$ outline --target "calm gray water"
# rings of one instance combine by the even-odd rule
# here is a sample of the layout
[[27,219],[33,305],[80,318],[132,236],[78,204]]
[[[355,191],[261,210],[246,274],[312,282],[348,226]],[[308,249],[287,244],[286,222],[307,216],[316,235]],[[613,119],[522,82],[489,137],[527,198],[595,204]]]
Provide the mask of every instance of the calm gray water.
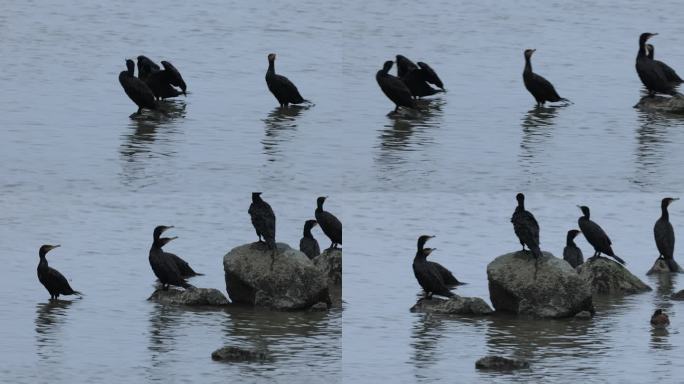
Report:
[[[659,32],[656,55],[678,69],[684,58],[678,39],[682,31],[677,2],[493,2],[458,4],[447,1],[204,2],[196,4],[172,0],[164,3],[94,1],[83,3],[8,2],[0,15],[0,79],[4,87],[0,97],[0,238],[5,266],[0,273],[0,334],[4,349],[0,379],[10,382],[97,382],[113,375],[132,382],[157,381],[172,373],[177,382],[221,382],[240,373],[247,381],[339,382],[342,368],[348,380],[438,381],[443,378],[500,381],[548,377],[560,382],[579,375],[584,381],[668,375],[661,363],[677,369],[677,319],[667,337],[650,335],[646,319],[659,300],[656,293],[606,303],[592,323],[430,319],[407,313],[418,289],[409,269],[417,234],[436,232],[436,256],[469,283],[463,293],[486,297],[483,266],[493,257],[516,246],[508,221],[515,192],[525,191],[543,226],[544,246],[559,254],[568,225],[574,225],[578,200],[593,205],[635,272],[643,273],[654,256],[650,230],[662,191],[683,191],[684,121],[677,117],[646,114],[632,108],[642,93],[633,65],[639,32]],[[144,300],[154,289],[147,259],[151,229],[158,224],[174,224],[180,239],[169,246],[207,275],[193,281],[200,286],[223,287],[221,257],[229,248],[254,239],[246,212],[252,190],[263,190],[278,214],[279,238],[294,245],[319,193],[332,195],[328,207],[346,222],[345,311],[321,315],[191,311],[159,307]],[[169,60],[182,72],[192,94],[169,103],[170,117],[130,120],[135,108],[116,81],[125,59],[140,55]],[[410,118],[385,116],[393,107],[375,84],[374,73],[398,52],[433,65],[450,91],[432,101],[424,115]],[[50,306],[34,274],[39,244],[62,243],[49,260],[88,295],[70,304]],[[532,63],[574,105],[537,110],[521,79],[524,48],[538,48]],[[287,75],[316,106],[281,112],[263,82],[269,52],[278,53],[277,72]],[[474,359],[487,352],[522,355],[542,362],[533,372],[511,377],[485,376],[473,372]],[[272,365],[223,365],[210,362],[210,351],[227,343],[267,344],[278,357]],[[478,222],[466,223],[468,195],[492,198]]]

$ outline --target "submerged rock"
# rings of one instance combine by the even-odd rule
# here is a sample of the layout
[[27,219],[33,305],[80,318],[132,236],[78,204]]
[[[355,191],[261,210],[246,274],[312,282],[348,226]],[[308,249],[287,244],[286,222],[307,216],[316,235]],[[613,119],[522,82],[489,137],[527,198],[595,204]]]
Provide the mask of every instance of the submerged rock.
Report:
[[326,249],[319,255],[312,259],[315,266],[324,273],[327,279],[330,297],[334,306],[341,306],[342,296],[342,249]]
[[578,313],[574,316],[574,317],[578,319],[591,319],[592,317],[592,313],[588,311],[582,311]]
[[211,288],[193,288],[185,290],[173,289],[165,290],[157,289],[147,300],[158,302],[162,304],[184,305],[197,306],[219,306],[228,305],[229,301],[221,291]]
[[671,299],[680,301],[683,300],[684,300],[684,290],[681,290],[671,295]]
[[578,267],[577,271],[581,279],[588,283],[591,288],[593,294],[620,294],[624,295],[638,293],[652,290],[650,287],[630,272],[626,267],[610,259],[603,257],[591,257],[583,264]]
[[524,360],[511,359],[499,356],[487,356],[479,359],[475,364],[477,369],[494,370],[506,370],[525,369],[530,367],[530,363]]
[[448,299],[442,299],[434,297],[427,299],[422,298],[409,310],[412,312],[443,314],[471,315],[488,315],[493,313],[493,309],[482,299],[477,297],[467,297],[455,296]]
[[219,361],[233,362],[252,361],[270,361],[272,359],[268,351],[264,350],[252,350],[231,346],[227,346],[214,351],[211,356],[212,360]]
[[570,317],[581,311],[594,311],[591,292],[588,285],[566,261],[555,257],[547,252],[543,252],[543,257],[537,260],[529,251],[520,251],[499,256],[487,266],[487,272],[489,283],[490,299],[494,307],[498,311],[510,312],[547,318],[555,318]]
[[634,108],[638,108],[643,110],[657,112],[663,112],[677,114],[684,114],[684,97],[680,96],[669,97],[659,96],[650,97],[649,95],[641,98]]
[[291,310],[306,309],[319,302],[330,303],[327,278],[304,253],[294,249],[283,243],[277,243],[277,255],[270,250],[262,243],[251,243],[234,248],[224,256],[224,268],[227,292],[233,302],[266,307],[279,310]]
[[[658,258],[655,262],[651,269],[647,272],[647,275],[655,274],[668,273],[672,273],[670,270],[668,265],[664,259],[660,258]],[[681,267],[675,262],[677,261],[673,261],[675,264],[677,269],[676,273],[682,273],[683,271]]]

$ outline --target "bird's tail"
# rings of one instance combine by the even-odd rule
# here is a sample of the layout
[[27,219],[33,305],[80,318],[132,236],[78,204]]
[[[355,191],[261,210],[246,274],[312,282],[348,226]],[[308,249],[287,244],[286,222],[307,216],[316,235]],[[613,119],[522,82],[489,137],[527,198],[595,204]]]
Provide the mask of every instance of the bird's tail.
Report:
[[72,294],[80,296],[84,296],[81,292],[77,291],[73,291]]
[[678,265],[674,260],[675,259],[665,259],[666,262],[671,273],[672,272],[679,272],[680,269]]
[[575,104],[572,101],[566,98],[562,98],[561,96],[560,101],[562,101],[568,104]]
[[305,103],[309,105],[310,106],[315,106],[315,102],[314,104],[311,100],[305,99],[303,99],[303,103]]
[[614,254],[613,254],[609,256],[613,257],[617,262],[618,262],[623,265],[627,263],[622,259],[616,255]]
[[531,251],[535,257],[536,258],[542,258],[543,256],[542,252],[539,246],[530,247],[530,249]]

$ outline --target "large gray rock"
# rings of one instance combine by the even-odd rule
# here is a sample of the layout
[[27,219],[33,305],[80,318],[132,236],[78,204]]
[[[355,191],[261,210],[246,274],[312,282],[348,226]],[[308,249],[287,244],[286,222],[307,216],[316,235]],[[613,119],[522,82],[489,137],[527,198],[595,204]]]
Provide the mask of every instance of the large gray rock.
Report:
[[642,110],[656,112],[661,112],[677,114],[684,114],[684,97],[679,96],[669,97],[660,96],[650,97],[647,96],[640,99],[638,103],[634,107]]
[[193,288],[185,290],[173,289],[165,290],[157,289],[147,300],[158,302],[162,304],[184,305],[197,306],[221,306],[228,305],[229,301],[221,291],[211,288]]
[[227,292],[233,302],[266,307],[279,310],[292,310],[305,309],[321,301],[330,303],[327,280],[326,276],[313,263],[304,253],[294,249],[283,243],[277,243],[278,250],[276,255],[262,243],[251,243],[234,248],[224,256],[224,267]]
[[483,299],[476,297],[465,297],[455,296],[448,299],[443,299],[435,298],[427,299],[421,298],[409,311],[414,312],[440,314],[473,315],[488,315],[493,313],[492,309]]
[[578,267],[577,271],[581,279],[588,283],[593,294],[598,294],[623,295],[651,291],[650,287],[634,275],[624,266],[612,260],[605,257],[591,257],[583,264]]
[[524,369],[529,368],[530,365],[528,361],[523,360],[504,358],[506,357],[491,355],[493,356],[487,356],[477,360],[475,365],[477,369],[490,370],[499,370],[503,371],[519,369]]
[[566,261],[555,257],[547,252],[543,252],[543,257],[538,260],[528,251],[520,251],[499,256],[487,266],[487,272],[489,283],[490,299],[494,307],[498,311],[510,312],[546,318],[555,318],[570,317],[584,310],[594,312],[591,292],[589,287]]
[[[664,259],[660,258],[658,258],[655,262],[651,269],[647,272],[647,275],[656,274],[665,274],[672,273],[669,268],[668,264],[666,263]],[[683,271],[679,265],[675,261],[674,263],[676,264],[677,270],[676,272],[680,273],[684,272]]]
[[211,356],[214,361],[236,362],[251,361],[255,361],[260,362],[273,360],[270,354],[267,350],[257,349],[248,349],[232,346],[227,346],[214,351]]
[[326,249],[319,255],[312,259],[314,265],[322,271],[327,278],[330,297],[334,306],[340,306],[342,298],[342,249]]

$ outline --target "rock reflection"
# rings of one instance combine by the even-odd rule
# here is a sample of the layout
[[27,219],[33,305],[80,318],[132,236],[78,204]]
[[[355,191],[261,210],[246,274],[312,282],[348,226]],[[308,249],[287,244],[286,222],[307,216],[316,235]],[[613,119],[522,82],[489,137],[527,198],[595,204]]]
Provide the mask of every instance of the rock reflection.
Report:
[[37,354],[44,359],[48,359],[61,355],[61,344],[59,340],[61,325],[66,322],[69,307],[74,303],[74,301],[60,300],[50,300],[49,302],[43,303],[39,303],[36,307],[36,314],[35,325]]
[[150,312],[149,323],[149,344],[148,348],[152,353],[152,358],[153,366],[158,366],[164,359],[163,355],[174,350],[176,342],[176,329],[182,314],[181,310],[172,306],[168,306],[155,304]]
[[521,123],[523,133],[520,146],[523,151],[520,157],[528,159],[544,151],[544,148],[539,146],[545,143],[547,139],[551,137],[553,127],[555,123],[554,121],[561,107],[555,106],[553,107],[536,107],[528,111]]
[[664,150],[664,146],[669,140],[667,136],[668,132],[668,127],[672,126],[672,122],[665,116],[661,114],[644,112],[639,112],[638,118],[639,122],[639,127],[637,130],[637,142],[635,158],[637,176],[633,179],[639,184],[650,185],[655,179],[659,179],[659,168],[663,161],[666,154]]
[[274,108],[263,121],[265,125],[265,135],[262,141],[263,149],[263,153],[269,157],[268,161],[275,161],[275,157],[279,154],[278,144],[292,140],[297,129],[298,124],[297,121],[302,112],[309,108],[308,106],[295,106],[285,108],[279,107]]
[[438,345],[439,345],[440,338],[444,337],[444,333],[445,326],[442,317],[429,314],[420,314],[415,320],[412,328],[411,341],[411,345],[413,353],[411,361],[417,370],[428,368],[440,360]]

